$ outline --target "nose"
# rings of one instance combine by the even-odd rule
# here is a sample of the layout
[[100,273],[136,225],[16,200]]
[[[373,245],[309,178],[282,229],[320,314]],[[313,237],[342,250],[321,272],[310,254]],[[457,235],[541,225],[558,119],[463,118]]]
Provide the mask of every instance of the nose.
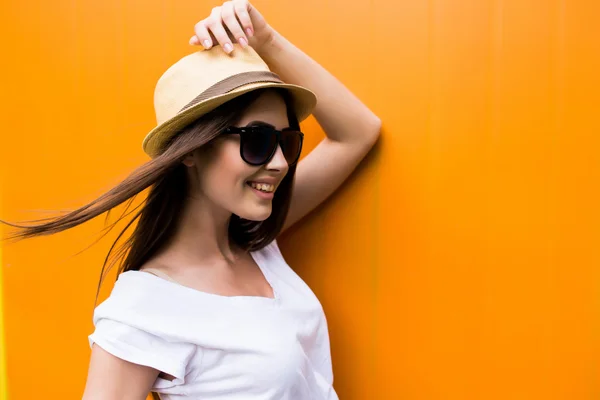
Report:
[[288,163],[284,155],[282,150],[281,145],[278,144],[277,149],[275,153],[266,165],[266,169],[284,170],[288,168]]

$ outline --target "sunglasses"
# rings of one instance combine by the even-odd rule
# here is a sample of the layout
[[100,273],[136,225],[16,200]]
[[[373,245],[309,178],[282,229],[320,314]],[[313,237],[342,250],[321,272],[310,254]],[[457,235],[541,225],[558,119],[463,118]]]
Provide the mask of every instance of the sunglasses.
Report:
[[243,160],[249,164],[257,166],[265,164],[272,158],[276,151],[279,144],[281,145],[284,156],[289,165],[295,164],[300,156],[304,135],[301,131],[290,128],[285,128],[280,131],[270,127],[264,126],[251,126],[247,127],[229,127],[225,129],[223,133],[228,134],[240,134],[240,154]]

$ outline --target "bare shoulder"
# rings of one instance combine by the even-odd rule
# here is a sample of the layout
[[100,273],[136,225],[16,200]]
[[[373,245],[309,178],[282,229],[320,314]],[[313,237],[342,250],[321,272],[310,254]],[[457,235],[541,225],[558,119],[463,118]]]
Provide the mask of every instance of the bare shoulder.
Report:
[[163,265],[157,262],[147,262],[140,267],[139,271],[149,273],[163,278],[168,280],[175,281],[171,277],[173,274],[173,272]]

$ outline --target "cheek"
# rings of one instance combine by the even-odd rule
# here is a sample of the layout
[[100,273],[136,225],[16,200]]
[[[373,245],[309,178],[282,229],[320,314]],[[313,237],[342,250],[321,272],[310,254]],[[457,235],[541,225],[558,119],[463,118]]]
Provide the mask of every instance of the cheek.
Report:
[[247,178],[252,175],[255,168],[247,164],[241,159],[239,151],[239,144],[232,141],[224,143],[215,150],[210,164],[207,168],[204,182],[206,191],[217,196],[231,196],[237,193],[241,193]]

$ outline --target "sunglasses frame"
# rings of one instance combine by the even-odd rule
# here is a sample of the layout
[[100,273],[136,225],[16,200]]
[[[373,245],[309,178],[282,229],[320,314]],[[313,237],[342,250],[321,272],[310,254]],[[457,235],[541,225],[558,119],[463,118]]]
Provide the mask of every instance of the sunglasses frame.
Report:
[[[236,127],[235,126],[226,128],[223,132],[225,134],[240,134],[240,157],[247,163],[254,166],[264,165],[270,161],[280,145],[281,145],[283,131],[292,131],[300,135],[299,150],[295,160],[292,162],[288,162],[289,166],[296,164],[300,156],[303,144],[304,133],[299,130],[291,128],[285,128],[282,130],[277,130],[273,128],[261,126]],[[244,138],[245,134],[257,129],[260,130],[267,130],[275,132],[277,141],[278,142],[264,162],[260,163],[252,163],[245,159],[243,153],[243,149],[245,140]]]

